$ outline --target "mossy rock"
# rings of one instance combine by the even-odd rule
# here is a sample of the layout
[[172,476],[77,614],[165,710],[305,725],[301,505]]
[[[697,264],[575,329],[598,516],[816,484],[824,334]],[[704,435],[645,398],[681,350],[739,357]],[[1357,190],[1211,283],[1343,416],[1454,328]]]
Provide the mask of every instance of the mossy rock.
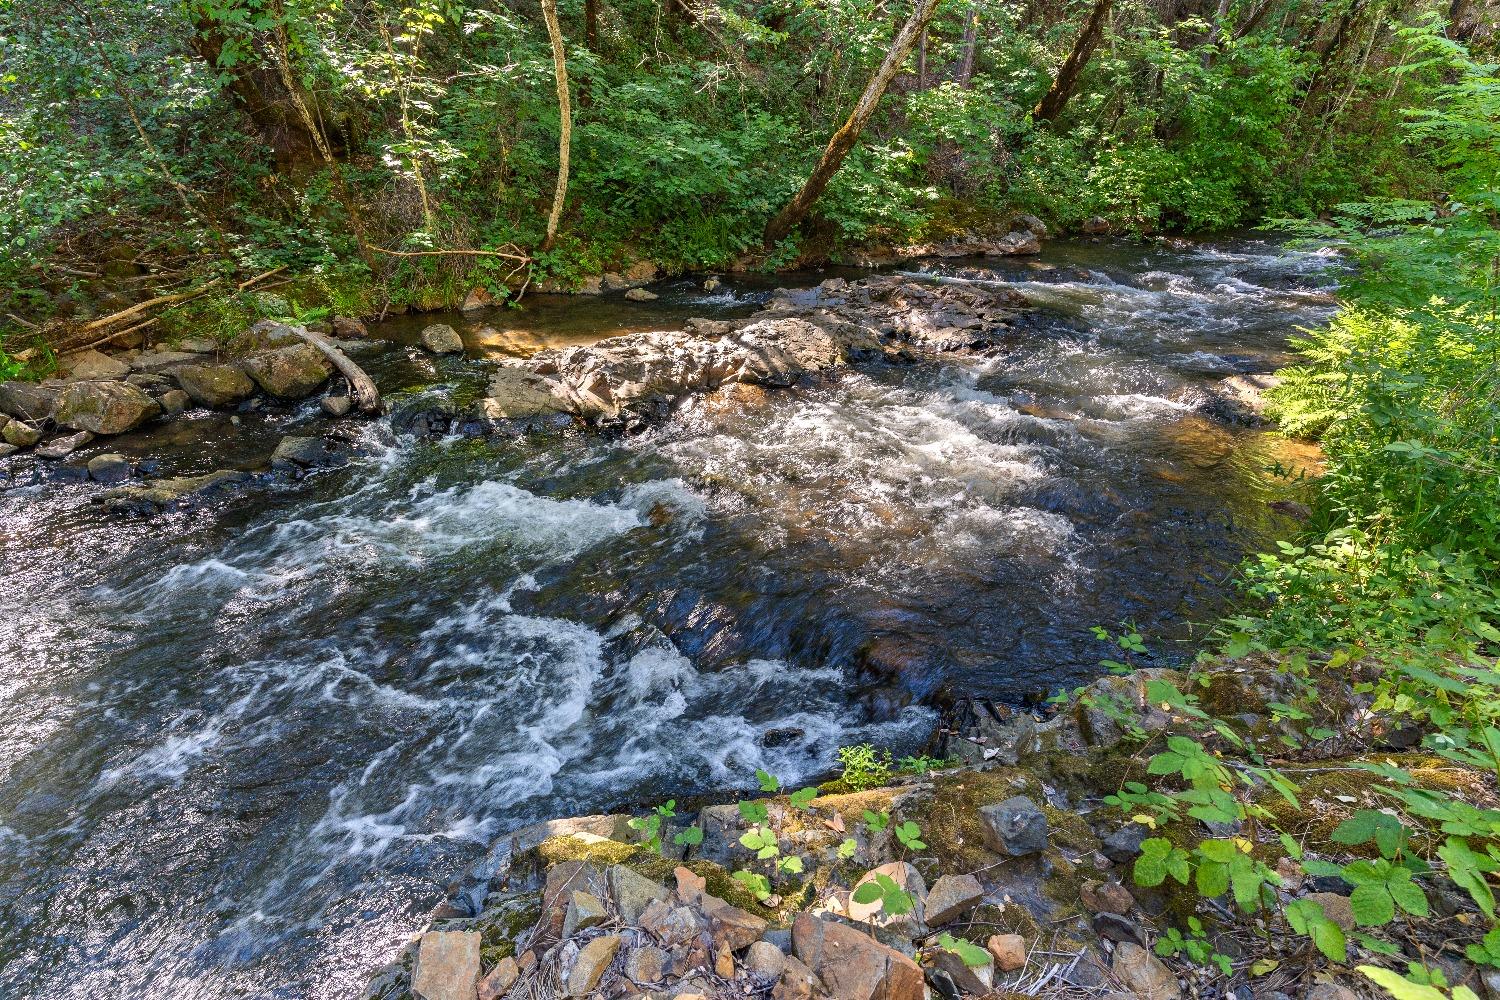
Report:
[[1015,768],[999,768],[989,771],[971,771],[940,775],[934,781],[934,794],[921,825],[926,843],[944,871],[974,871],[994,862],[995,856],[985,845],[978,809],[982,806],[997,803],[1018,795],[1026,795],[1041,803],[1044,799],[1040,780],[1026,770]]

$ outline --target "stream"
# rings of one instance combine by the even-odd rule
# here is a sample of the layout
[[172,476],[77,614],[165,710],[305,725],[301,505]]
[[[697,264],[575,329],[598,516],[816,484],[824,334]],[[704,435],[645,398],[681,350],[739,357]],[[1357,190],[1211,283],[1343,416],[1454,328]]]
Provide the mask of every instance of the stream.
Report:
[[[1314,450],[1194,412],[1194,390],[1237,372],[1271,370],[1288,359],[1287,338],[1333,311],[1328,258],[1250,240],[1191,247],[1051,242],[1040,259],[957,260],[905,266],[1012,282],[1037,304],[988,355],[857,369],[818,387],[706,396],[639,436],[413,441],[382,422],[342,422],[355,447],[349,465],[300,479],[272,478],[204,504],[150,517],[105,517],[92,500],[99,488],[38,475],[32,458],[0,460],[0,557],[7,605],[0,628],[0,995],[17,998],[337,998],[357,991],[494,838],[531,821],[753,785],[756,767],[795,783],[829,774],[837,746],[868,741],[907,754],[926,744],[943,697],[970,693],[1024,706],[1095,675],[1109,650],[1088,629],[1132,621],[1166,659],[1190,655],[1192,628],[1226,609],[1235,563],[1296,525],[1266,506],[1318,462]],[[767,280],[733,279],[712,294],[687,279],[661,283],[656,302],[536,296],[522,309],[393,319],[371,331],[385,342],[358,356],[397,411],[480,391],[490,357],[753,311],[775,285],[802,286],[860,271],[833,269]],[[151,458],[162,476],[262,466],[282,433],[327,425],[313,401],[285,412],[209,413],[90,447]],[[465,334],[469,360],[428,355],[413,347],[418,329],[441,319]]]

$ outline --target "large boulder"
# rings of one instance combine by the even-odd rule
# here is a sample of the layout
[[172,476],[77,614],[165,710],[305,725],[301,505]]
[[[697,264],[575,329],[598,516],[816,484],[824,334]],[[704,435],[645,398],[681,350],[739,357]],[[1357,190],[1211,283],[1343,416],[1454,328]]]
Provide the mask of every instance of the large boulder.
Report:
[[137,427],[161,413],[159,403],[137,387],[124,382],[80,382],[66,388],[56,402],[54,420],[62,426],[104,435],[120,434]]
[[924,978],[920,967],[910,958],[849,926],[820,918],[805,912],[798,915],[793,926],[793,947],[796,957],[808,966],[822,983],[833,1000],[924,1000]]
[[420,339],[423,347],[430,352],[440,354],[454,354],[463,352],[464,346],[461,338],[451,325],[445,324],[433,324],[421,330]]
[[419,942],[412,980],[411,992],[415,1000],[476,1000],[481,958],[481,934],[476,931],[433,931],[423,934]]
[[130,365],[94,349],[88,349],[63,357],[62,366],[67,370],[69,377],[75,380],[122,379],[132,371]]
[[6,443],[14,448],[24,448],[34,446],[41,440],[43,432],[38,428],[30,425],[20,420],[9,420],[0,430],[0,435]]
[[246,372],[267,394],[284,399],[301,399],[315,392],[332,373],[333,369],[321,352],[309,344],[297,344],[251,354],[242,364]]
[[56,402],[62,390],[60,386],[51,386],[19,381],[0,382],[0,412],[13,417],[38,423],[50,417]]
[[173,371],[178,383],[193,401],[203,406],[218,407],[236,403],[250,396],[255,390],[255,383],[237,366],[226,364],[197,364],[183,366]]

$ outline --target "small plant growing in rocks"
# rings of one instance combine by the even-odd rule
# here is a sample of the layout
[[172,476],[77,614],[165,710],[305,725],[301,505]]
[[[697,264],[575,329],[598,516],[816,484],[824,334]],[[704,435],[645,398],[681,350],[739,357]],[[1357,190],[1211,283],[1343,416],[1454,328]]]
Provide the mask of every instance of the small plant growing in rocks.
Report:
[[860,744],[854,746],[840,747],[837,753],[840,761],[843,782],[853,791],[863,791],[885,785],[889,782],[894,770],[890,751],[880,750],[869,744]]

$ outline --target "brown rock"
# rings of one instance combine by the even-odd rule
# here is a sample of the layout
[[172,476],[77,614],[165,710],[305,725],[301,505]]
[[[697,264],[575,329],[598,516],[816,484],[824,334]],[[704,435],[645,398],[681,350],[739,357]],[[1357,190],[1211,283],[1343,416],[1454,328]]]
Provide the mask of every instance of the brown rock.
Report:
[[834,1000],[923,1000],[924,986],[922,970],[910,958],[851,927],[803,913],[798,915],[793,925],[793,945],[795,954],[818,978]]
[[940,876],[929,891],[924,904],[925,921],[929,926],[936,927],[949,923],[978,906],[984,896],[983,888],[977,878],[970,874]]
[[640,927],[653,935],[668,948],[689,943],[708,927],[697,909],[685,906],[673,907],[659,901],[653,901],[644,909],[639,922]]
[[590,890],[602,885],[602,877],[597,868],[585,862],[575,861],[565,861],[553,866],[547,872],[542,895],[542,912],[538,922],[543,938],[554,940],[560,935],[566,916],[571,892],[576,889]]
[[508,992],[519,976],[520,970],[517,961],[512,957],[504,957],[478,984],[478,1000],[498,1000]]
[[697,903],[706,890],[706,880],[682,865],[674,869],[677,888],[677,895],[680,902],[684,904],[692,905]]
[[364,323],[356,318],[340,316],[335,316],[332,321],[332,328],[335,335],[341,339],[355,339],[368,337],[369,333],[368,329]]
[[[894,930],[908,937],[917,937],[925,926],[924,902],[927,892],[921,874],[909,863],[897,861],[885,864],[870,870],[853,887],[847,912],[851,919]],[[875,881],[878,874],[887,876],[912,897],[913,908],[911,912],[895,916],[883,909],[882,902],[878,899],[871,903],[860,903],[853,900],[861,885]]]
[[1321,907],[1325,916],[1346,931],[1354,930],[1356,923],[1349,897],[1331,892],[1310,893],[1306,898],[1315,902]]
[[420,939],[412,979],[411,991],[415,1000],[476,1000],[480,965],[480,933],[473,931],[433,931],[425,934]]
[[176,417],[183,413],[190,401],[188,394],[180,389],[172,389],[158,395],[157,399],[165,415],[169,417]]
[[564,980],[563,995],[570,997],[583,997],[595,989],[620,948],[622,938],[618,935],[606,935],[590,940],[579,952]]
[[732,951],[737,951],[760,939],[768,927],[767,921],[714,897],[704,894],[701,905],[704,913],[709,917],[711,933],[716,946],[728,948]]
[[784,969],[772,992],[773,1000],[807,1000],[814,995],[823,993],[823,985],[807,965],[794,956],[784,956]]
[[1314,985],[1305,995],[1305,1000],[1361,1000],[1359,994],[1347,987],[1339,984],[1326,982]]
[[1080,899],[1087,908],[1096,913],[1110,913],[1122,915],[1129,913],[1135,903],[1133,895],[1121,883],[1085,880],[1080,887]]
[[1111,966],[1112,971],[1122,984],[1143,1000],[1180,1000],[1181,989],[1175,976],[1158,958],[1137,944],[1125,942],[1116,947]]
[[714,965],[715,974],[724,979],[734,979],[736,968],[732,953],[729,948],[721,945],[715,954]]
[[141,389],[123,382],[82,382],[70,386],[58,397],[53,418],[63,426],[104,435],[123,434],[161,413],[161,406]]
[[661,981],[667,973],[670,962],[668,954],[660,948],[649,945],[632,950],[627,957],[624,967],[624,975],[629,979],[639,984],[655,983]]
[[226,364],[192,364],[183,366],[172,372],[179,384],[192,400],[203,406],[216,407],[233,404],[250,396],[255,391],[255,383],[238,367]]
[[460,311],[474,311],[492,305],[494,300],[488,289],[483,286],[475,286],[467,294],[460,307]]
[[986,946],[994,961],[996,970],[1003,972],[1015,971],[1024,967],[1027,962],[1027,949],[1025,940],[1020,934],[996,934],[989,937]]

